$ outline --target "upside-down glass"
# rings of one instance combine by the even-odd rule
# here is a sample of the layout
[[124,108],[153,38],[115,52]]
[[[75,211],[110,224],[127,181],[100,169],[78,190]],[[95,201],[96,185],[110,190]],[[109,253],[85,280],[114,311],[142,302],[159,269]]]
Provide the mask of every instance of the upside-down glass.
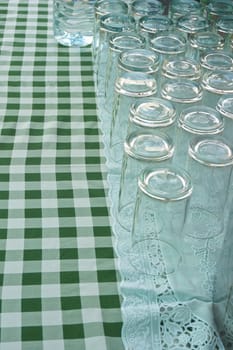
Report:
[[97,97],[104,95],[105,79],[105,69],[109,52],[109,39],[111,35],[115,33],[130,32],[135,32],[135,21],[133,17],[128,15],[122,14],[112,13],[114,14],[109,14],[105,15],[100,18],[100,26],[99,45],[96,54],[96,63],[95,61],[96,69],[96,91]]
[[224,126],[225,124],[224,131],[224,136],[230,143],[233,139],[233,94],[229,94],[231,95],[225,95],[221,96],[217,102],[216,109],[223,117],[224,119]]
[[173,139],[174,135],[176,116],[176,111],[174,107],[171,102],[161,98],[155,97],[147,97],[139,100],[134,103],[130,106],[129,120],[128,127],[128,134],[139,129],[144,128],[152,129],[163,132],[167,133]]
[[112,120],[111,124],[110,133],[109,145],[108,149],[109,153],[110,169],[114,163],[119,170],[121,166],[121,162],[123,151],[123,143],[126,135],[128,122],[128,118],[130,106],[134,101],[143,97],[156,95],[157,89],[157,85],[156,80],[153,74],[148,74],[140,72],[128,72],[124,71],[116,80],[115,87],[115,94],[111,119]]
[[139,19],[144,16],[146,15],[150,15],[163,14],[165,9],[163,4],[161,1],[157,0],[133,0],[131,4],[131,10],[130,14],[134,17],[138,25],[138,23]]
[[[94,7],[95,15],[94,29],[93,38],[92,50],[93,54],[93,62],[96,63],[97,59],[96,58],[97,50],[98,52],[99,43],[100,37],[99,39],[100,31],[99,33],[100,27],[100,20],[102,16],[109,14],[118,13],[127,14],[128,12],[128,7],[126,3],[122,0],[97,0]],[[96,69],[96,64],[93,68]]]
[[138,30],[141,35],[145,37],[147,44],[148,45],[149,45],[149,41],[152,39],[153,35],[159,32],[164,31],[170,30],[173,28],[173,24],[172,20],[167,17],[166,15],[162,15],[158,14],[159,15],[147,15],[140,18],[139,21],[138,26]]
[[232,168],[233,164],[233,150],[232,145],[220,136],[211,137],[209,136],[200,136],[192,138],[189,145],[189,161],[187,169],[191,175],[194,188],[193,194],[190,203],[188,219],[186,223],[185,231],[185,235],[198,239],[207,239],[215,237],[223,233],[225,228],[225,218],[230,208],[226,205],[228,197],[230,193]]
[[141,36],[136,33],[132,32],[127,32],[125,33],[115,34],[110,37],[109,42],[109,54],[107,60],[105,79],[104,95],[102,101],[102,105],[100,105],[100,119],[105,119],[105,115],[108,119],[110,115],[103,110],[111,111],[111,107],[113,102],[114,90],[114,86],[115,80],[117,76],[119,54],[124,51],[142,48],[145,47],[145,39]]
[[217,33],[218,33],[224,38],[225,44],[225,50],[230,50],[233,37],[233,12],[232,10],[232,15],[224,16],[220,17],[215,26],[216,28]]
[[209,29],[209,23],[207,19],[203,15],[193,14],[188,14],[179,18],[176,24],[176,28],[187,35],[188,39],[189,38],[191,34],[197,33],[201,31],[204,31]]
[[168,15],[176,25],[178,19],[188,14],[195,14],[199,15],[202,13],[202,9],[200,3],[194,0],[170,0],[169,2],[169,6]]
[[[126,128],[121,128],[119,123],[124,122],[128,123],[128,116],[123,117],[122,112],[125,113],[126,109],[121,109],[123,100],[127,100],[127,108],[128,112],[131,101],[129,97],[140,98],[144,96],[151,96],[157,92],[157,73],[159,69],[160,58],[159,55],[148,49],[134,49],[121,52],[118,59],[118,73],[114,83],[115,85],[115,93],[113,97],[113,104],[110,98],[107,102],[106,110],[109,111],[110,119],[112,122],[110,133],[110,146],[116,143],[116,139],[124,140],[126,133]],[[137,73],[143,73],[151,76],[150,84],[154,85],[149,87],[148,82],[141,80],[141,76],[131,75],[128,83],[125,73],[128,72]],[[123,95],[129,96],[125,99]],[[139,78],[138,83],[135,79]],[[134,92],[131,90],[133,85]],[[122,80],[122,74],[124,77]]]
[[224,237],[226,230],[225,219],[229,210],[228,203],[233,164],[233,151],[232,146],[219,136],[214,137],[200,136],[193,138],[190,142],[188,171],[192,178],[193,190],[186,213],[186,218],[182,235],[183,236],[182,253],[183,260],[179,267],[176,278],[173,282],[179,300],[185,300],[203,302],[203,313],[209,302],[213,303],[214,284],[216,273],[216,263],[221,252]]
[[[152,166],[143,170],[138,179],[138,188],[134,216],[132,234],[132,242],[131,249],[127,252],[129,260],[132,266],[139,274],[138,278],[149,278],[155,283],[156,289],[153,293],[153,303],[155,306],[153,313],[153,349],[162,349],[160,336],[161,328],[161,310],[156,297],[162,292],[157,286],[159,285],[158,280],[166,280],[171,276],[176,276],[176,272],[182,259],[180,251],[179,233],[182,228],[183,224],[182,220],[176,222],[175,226],[171,229],[171,218],[175,212],[183,213],[184,218],[187,204],[192,191],[192,187],[190,179],[188,175],[182,171],[169,167],[160,168]],[[170,303],[169,291],[167,295]]]
[[189,143],[191,138],[196,135],[217,135],[223,133],[224,127],[224,122],[222,116],[213,108],[203,105],[188,107],[181,112],[177,122],[177,126],[176,135],[174,141],[176,146],[173,160],[174,164],[178,164],[184,168],[187,168],[188,153]]
[[189,54],[193,59],[200,60],[200,56],[204,56],[208,51],[213,50],[211,51],[222,50],[224,47],[224,38],[219,34],[215,32],[211,31],[202,31],[204,32],[199,32],[192,35],[190,35],[190,50]]
[[160,54],[161,58],[162,63],[164,59],[168,59],[180,56],[184,58],[187,46],[187,41],[185,37],[182,33],[175,29],[173,30],[163,31],[156,33],[153,37],[149,42],[149,48],[156,52],[156,53]]
[[180,113],[187,107],[200,104],[202,97],[203,92],[201,86],[199,82],[186,79],[174,80],[176,79],[168,79],[163,82],[161,89],[161,97],[162,97],[172,102],[176,109],[177,117],[179,117]]
[[174,151],[174,147],[172,139],[165,133],[159,132],[156,130],[142,128],[129,134],[128,134],[124,143],[124,153],[121,172],[119,192],[118,200],[116,200],[117,204],[117,209],[116,213],[117,221],[124,230],[131,232],[134,207],[136,198],[137,188],[137,178],[141,171],[147,166],[151,164],[162,164],[165,166],[170,160]]
[[160,275],[167,276],[177,271],[179,264],[183,258],[181,251],[182,243],[182,236],[181,234],[185,220],[187,208],[192,191],[192,185],[190,177],[185,171],[179,168],[170,166],[156,166],[152,165],[141,171],[138,180],[138,188],[134,211],[132,233],[132,246],[129,252],[132,265],[139,271],[146,274],[158,276]]
[[163,86],[164,82],[171,80],[172,81],[177,81],[179,80],[186,79],[199,82],[201,75],[201,68],[199,62],[195,60],[187,58],[179,58],[174,57],[176,58],[165,59],[162,65],[159,78],[157,80],[158,87],[158,91],[162,90],[161,89],[161,86]]
[[211,107],[216,108],[217,102],[221,96],[228,94],[233,94],[233,71],[217,71],[215,72],[205,73],[202,80],[203,94],[203,103],[204,103]]
[[233,4],[231,0],[211,0],[208,5],[204,8],[204,12],[206,16],[213,28],[215,27],[215,24],[218,19],[225,15],[231,15],[233,11]]
[[233,71],[233,58],[230,52],[226,52],[225,50],[213,50],[215,51],[210,50],[209,52],[202,52],[204,53],[200,55],[200,63],[204,74],[206,72],[219,71]]
[[86,46],[91,44],[93,40],[94,22],[94,0],[53,0],[53,26],[54,36],[57,41],[62,45],[67,46],[72,46],[81,47]]

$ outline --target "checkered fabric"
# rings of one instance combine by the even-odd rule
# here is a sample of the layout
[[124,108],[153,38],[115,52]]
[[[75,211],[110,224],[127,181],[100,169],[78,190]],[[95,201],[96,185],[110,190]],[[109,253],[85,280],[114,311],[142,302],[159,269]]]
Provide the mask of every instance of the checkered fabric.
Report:
[[121,338],[122,323],[118,290],[118,277],[111,233],[106,195],[106,170],[96,110],[92,70],[91,48],[76,49],[59,46],[53,38],[52,25],[52,0],[0,0],[0,192],[0,325],[1,331],[0,350],[94,350],[123,350]]

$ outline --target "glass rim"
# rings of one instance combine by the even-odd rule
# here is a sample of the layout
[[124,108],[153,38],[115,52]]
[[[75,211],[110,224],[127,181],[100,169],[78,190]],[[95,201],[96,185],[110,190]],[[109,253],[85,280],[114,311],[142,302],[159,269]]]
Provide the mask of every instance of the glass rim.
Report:
[[129,72],[125,71],[121,76],[116,79],[115,84],[115,91],[121,95],[123,95],[131,97],[139,97],[150,96],[154,95],[157,91],[157,82],[153,74],[149,74],[140,72]]
[[133,16],[123,13],[110,13],[105,15],[101,16],[100,21],[100,30],[103,31],[111,33],[120,33],[126,31],[130,31],[135,29],[136,22]]
[[189,133],[203,135],[212,135],[221,133],[224,129],[224,121],[219,112],[215,109],[204,105],[198,106],[193,106],[186,108],[181,112],[177,122],[178,126]]
[[233,165],[233,147],[222,137],[217,138],[215,137],[210,137],[198,136],[200,137],[195,137],[190,140],[188,152],[189,155],[192,159],[205,166],[211,167],[215,167],[219,168]]
[[169,159],[173,156],[174,152],[174,144],[172,138],[168,135],[166,133],[153,131],[138,130],[132,132],[128,134],[124,142],[124,150],[127,155],[136,160],[145,161],[161,162],[165,160]]
[[[186,47],[187,45],[187,41],[184,34],[177,30],[165,30],[167,31],[162,31],[155,34],[149,41],[149,45],[150,49],[151,49],[162,54],[177,54],[185,52]],[[169,37],[170,42],[169,45],[165,43]],[[174,45],[171,45],[171,41],[173,41]],[[159,43],[160,41],[160,45],[154,45]]]
[[225,94],[227,95],[223,95],[218,101],[216,106],[216,110],[225,117],[230,118],[228,119],[233,119],[233,109],[230,111],[227,110],[225,104],[229,102],[229,100],[232,101],[230,106],[233,106],[233,94]]
[[[193,48],[197,48],[201,50],[203,49],[207,50],[212,49],[220,49],[224,47],[224,42],[225,44],[224,38],[219,34],[215,32],[211,31],[201,31],[194,34],[190,37],[190,44]],[[202,40],[200,40],[204,38],[215,39],[211,41],[213,42],[207,41],[209,42],[205,42]]]
[[138,178],[138,186],[141,191],[145,194],[150,197],[161,201],[170,202],[176,201],[183,200],[191,196],[193,188],[191,178],[189,174],[185,170],[178,167],[171,166],[167,167],[156,167],[150,166],[143,169]]
[[137,71],[147,73],[149,74],[157,72],[159,68],[160,60],[160,56],[152,50],[147,49],[143,48],[134,48],[136,49],[131,49],[125,50],[121,52],[118,58],[118,68],[127,71]]
[[[94,5],[95,15],[99,17],[115,12],[119,12],[120,9],[122,9],[122,13],[127,13],[128,11],[128,5],[123,1],[119,2],[118,0],[97,0]],[[102,6],[106,4],[106,8]],[[114,7],[115,5],[117,9],[114,9]],[[113,5],[114,3],[114,6]]]
[[[129,116],[130,122],[143,127],[166,127],[171,125],[175,122],[176,118],[176,111],[174,106],[173,106],[171,101],[157,97],[147,97],[130,105],[130,111]],[[142,110],[145,106],[149,107],[149,114],[152,112],[152,118],[145,113],[142,113],[141,108]],[[158,107],[159,119],[157,119],[156,114],[153,110]],[[164,108],[164,117],[159,108]],[[163,118],[160,117],[163,116]]]
[[[145,38],[142,36],[136,33],[130,31],[128,32],[124,32],[112,34],[109,39],[109,48],[113,51],[121,53],[124,50],[142,48],[145,46]],[[128,39],[128,46],[127,44],[127,40],[125,39]],[[129,48],[129,42],[131,46]],[[136,45],[132,46],[132,43],[134,44]]]
[[[220,71],[206,72],[203,76],[201,84],[203,88],[204,89],[210,92],[215,93],[221,95],[233,93],[233,71],[229,71],[225,70],[224,71]],[[227,83],[227,82],[229,82],[229,89]],[[229,75],[229,79],[227,78]]]
[[[201,100],[202,98],[203,92],[202,88],[200,84],[193,80],[183,79],[179,79],[181,80],[172,80],[164,83],[161,88],[161,96],[164,98],[177,103],[182,103],[187,104],[197,102]],[[177,86],[181,86],[181,96],[171,94],[171,90],[177,92]],[[186,92],[191,92],[189,91],[193,92],[193,94],[184,96],[183,94]]]
[[[201,71],[200,66],[198,62],[193,60],[194,59],[180,57],[182,58],[176,58],[167,60],[165,59],[164,63],[163,63],[161,71],[161,75],[167,78],[173,79],[174,78],[185,78],[193,80],[197,80],[200,79],[201,75]],[[182,63],[185,69],[181,69],[182,67]]]

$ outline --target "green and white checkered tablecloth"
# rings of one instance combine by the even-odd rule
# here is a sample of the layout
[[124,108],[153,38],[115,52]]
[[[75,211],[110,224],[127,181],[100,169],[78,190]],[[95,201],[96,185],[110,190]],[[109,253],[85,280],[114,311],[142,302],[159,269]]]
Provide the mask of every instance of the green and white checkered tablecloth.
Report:
[[0,5],[0,288],[0,325],[1,331],[0,346],[1,350],[102,350],[122,350],[121,332],[122,325],[118,287],[118,277],[109,220],[105,162],[97,118],[92,71],[91,48],[76,49],[59,46],[54,40],[52,30],[52,0],[1,0]]

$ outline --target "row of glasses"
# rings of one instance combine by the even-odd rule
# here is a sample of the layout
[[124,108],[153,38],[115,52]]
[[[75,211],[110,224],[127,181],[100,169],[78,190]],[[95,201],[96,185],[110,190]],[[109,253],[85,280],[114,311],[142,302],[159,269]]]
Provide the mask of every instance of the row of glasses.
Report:
[[[194,0],[176,0],[170,2],[168,16],[163,12],[163,8],[148,13],[149,0],[146,2],[145,13],[141,1],[128,1],[128,16],[132,16],[135,22],[132,31],[108,33],[103,41],[107,40],[104,58],[101,65],[102,71],[101,80],[103,84],[97,85],[102,97],[100,119],[105,120],[102,125],[105,136],[105,147],[109,172],[112,185],[116,190],[112,192],[115,229],[129,237],[129,244],[124,251],[130,263],[139,274],[158,278],[165,275],[180,301],[190,301],[194,298],[199,302],[215,302],[219,315],[221,307],[219,292],[218,272],[225,264],[221,259],[230,227],[230,211],[232,207],[232,167],[233,161],[232,136],[233,73],[230,24],[226,34],[219,26],[220,22],[226,23],[226,19],[210,10],[224,5],[225,1],[217,1],[205,6]],[[230,294],[230,282],[226,288],[224,306]],[[135,45],[130,46],[130,37]],[[213,20],[215,15],[219,24]],[[204,309],[203,313],[208,312],[203,304]],[[159,334],[159,316],[157,326]]]

